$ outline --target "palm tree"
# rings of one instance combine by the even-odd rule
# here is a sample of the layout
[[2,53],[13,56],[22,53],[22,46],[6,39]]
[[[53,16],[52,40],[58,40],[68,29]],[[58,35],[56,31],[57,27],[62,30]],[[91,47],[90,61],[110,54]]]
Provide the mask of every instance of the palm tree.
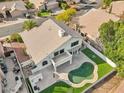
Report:
[[27,30],[28,31],[37,26],[36,22],[35,22],[31,20],[28,20],[24,22],[23,26],[24,30]]
[[26,7],[28,9],[33,9],[34,8],[34,4],[30,2],[26,2],[25,8]]

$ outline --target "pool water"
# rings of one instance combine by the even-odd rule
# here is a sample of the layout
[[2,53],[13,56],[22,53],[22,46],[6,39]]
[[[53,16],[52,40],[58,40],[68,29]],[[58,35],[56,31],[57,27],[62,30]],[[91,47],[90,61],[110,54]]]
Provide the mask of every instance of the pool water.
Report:
[[80,67],[69,72],[68,76],[70,81],[73,83],[78,84],[82,82],[84,80],[88,79],[92,79],[93,77],[94,65],[93,64],[89,62],[84,62],[86,63],[83,63]]

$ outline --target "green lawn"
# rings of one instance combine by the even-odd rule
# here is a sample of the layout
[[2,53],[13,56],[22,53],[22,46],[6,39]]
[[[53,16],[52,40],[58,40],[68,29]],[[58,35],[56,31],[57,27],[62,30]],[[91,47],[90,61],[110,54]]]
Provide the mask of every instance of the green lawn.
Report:
[[61,81],[59,82],[58,82],[49,87],[41,92],[39,93],[80,93],[89,86],[92,84],[87,84],[84,86],[80,88],[73,88],[67,84]]
[[[61,82],[58,82],[47,88],[41,92],[39,93],[80,93],[90,86],[91,85],[93,84],[89,84],[89,83],[84,86],[80,88],[73,88],[65,83],[60,81]],[[87,48],[81,51],[86,55],[98,65],[98,74],[99,80],[101,78],[113,70],[113,68],[108,64],[104,61],[102,59],[89,49]]]
[[107,74],[107,73],[112,71],[114,69],[112,67],[103,60],[93,52],[89,49],[87,48],[81,51],[83,52],[83,53],[93,61],[98,65],[98,72],[99,78],[100,78]]
[[40,15],[42,17],[47,17],[51,15],[51,13],[47,12],[41,12]]

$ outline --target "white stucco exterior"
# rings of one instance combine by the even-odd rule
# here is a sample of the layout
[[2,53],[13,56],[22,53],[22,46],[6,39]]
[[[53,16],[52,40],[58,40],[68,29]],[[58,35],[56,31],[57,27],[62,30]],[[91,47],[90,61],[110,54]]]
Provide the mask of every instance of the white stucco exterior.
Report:
[[[76,38],[72,37],[69,41],[66,42],[61,46],[55,50],[50,54],[48,54],[48,56],[42,60],[41,61],[38,65],[37,63],[37,67],[31,71],[34,73],[38,71],[43,69],[44,68],[49,66],[52,65],[51,59],[54,58],[54,53],[57,51],[61,51],[59,50],[64,49],[64,51],[72,52],[73,53],[73,52],[77,51],[78,54],[78,51],[80,48],[82,44],[82,39],[80,38]],[[74,41],[79,41],[78,45],[77,45],[73,47],[71,47],[71,43],[76,42]],[[48,63],[48,64],[44,66],[42,65],[43,61],[47,61]],[[67,58],[65,61],[66,63]],[[72,55],[73,55],[73,54],[72,54]]]

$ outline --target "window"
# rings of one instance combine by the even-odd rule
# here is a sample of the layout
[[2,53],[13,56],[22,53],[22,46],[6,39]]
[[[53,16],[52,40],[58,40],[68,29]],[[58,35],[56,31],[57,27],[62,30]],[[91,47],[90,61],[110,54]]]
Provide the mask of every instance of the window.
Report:
[[78,45],[79,41],[74,41],[76,42],[71,43],[71,47]]
[[72,52],[69,53],[72,54]]
[[44,66],[48,64],[48,61],[43,61],[42,66]]
[[61,51],[60,49],[60,54],[63,53],[64,53],[64,49],[62,49]]
[[57,56],[59,54],[58,51],[54,53],[54,56]]

